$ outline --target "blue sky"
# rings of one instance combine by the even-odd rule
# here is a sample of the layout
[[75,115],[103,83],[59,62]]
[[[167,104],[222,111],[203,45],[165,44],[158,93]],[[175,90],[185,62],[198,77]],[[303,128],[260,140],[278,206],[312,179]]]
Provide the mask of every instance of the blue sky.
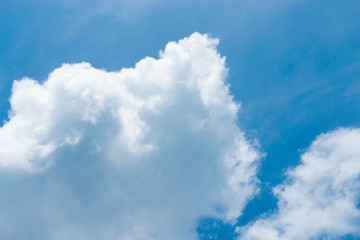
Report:
[[[232,101],[228,97],[218,98],[229,109],[235,101],[242,104],[236,115],[230,111],[214,117],[201,134],[194,134],[182,116],[195,116],[202,119],[210,108],[202,97],[205,108],[197,104],[197,96],[184,90],[164,92],[164,96],[176,96],[173,107],[164,110],[167,114],[154,121],[156,114],[139,113],[139,119],[129,119],[129,130],[143,131],[146,136],[136,135],[140,140],[127,148],[124,140],[106,140],[112,131],[113,120],[105,110],[96,129],[75,121],[73,115],[61,110],[49,112],[62,123],[49,122],[59,128],[49,133],[53,143],[70,129],[75,129],[59,148],[44,157],[34,156],[52,164],[39,172],[31,167],[21,171],[21,164],[10,170],[4,162],[23,161],[4,151],[5,146],[23,152],[24,144],[8,138],[20,138],[33,128],[27,127],[8,133],[0,132],[0,161],[2,166],[0,212],[0,238],[13,239],[88,239],[92,236],[97,239],[176,239],[189,230],[197,232],[199,239],[257,239],[252,230],[262,231],[271,239],[309,239],[336,238],[357,239],[360,217],[356,215],[360,191],[358,184],[359,174],[345,172],[324,181],[328,174],[319,169],[313,171],[324,179],[310,182],[308,192],[321,192],[320,184],[339,181],[343,184],[327,186],[337,192],[344,192],[348,204],[356,206],[349,213],[336,215],[333,208],[329,207],[331,213],[319,213],[320,219],[334,217],[345,223],[337,228],[329,222],[314,230],[300,224],[286,221],[284,216],[297,211],[286,193],[306,188],[299,187],[297,179],[306,182],[300,172],[288,170],[298,166],[313,170],[316,166],[309,159],[323,163],[314,156],[322,155],[325,165],[337,167],[343,159],[360,159],[355,147],[347,152],[346,146],[360,144],[358,129],[360,125],[360,3],[356,1],[281,1],[167,1],[163,0],[143,1],[84,1],[0,0],[0,117],[9,122],[8,111],[19,113],[30,109],[24,120],[36,125],[37,114],[47,113],[26,105],[36,94],[15,103],[17,110],[8,103],[11,96],[25,96],[27,85],[16,91],[12,89],[13,81],[27,77],[43,83],[50,80],[47,76],[57,68],[62,68],[54,79],[64,79],[67,71],[79,74],[79,78],[92,76],[111,77],[104,73],[92,72],[85,66],[63,68],[61,64],[87,62],[97,69],[105,69],[106,73],[134,67],[136,63],[148,56],[158,59],[168,42],[181,40],[196,32],[208,35],[207,39],[220,39],[215,51],[226,58],[224,65],[208,48],[198,51],[214,61],[209,65],[229,70],[226,78],[219,75],[219,84],[229,84],[229,94],[221,87],[215,92],[221,96],[234,96]],[[247,137],[239,142],[258,154],[252,158],[257,169],[253,179],[245,184],[254,184],[254,189],[240,193],[236,211],[243,212],[230,221],[228,215],[208,210],[215,200],[206,200],[202,209],[202,195],[176,179],[189,179],[204,192],[204,199],[222,189],[222,174],[215,170],[214,179],[209,178],[205,169],[219,169],[215,159],[204,166],[204,161],[224,150],[206,147],[221,145],[225,149],[231,141],[242,137],[225,138],[232,130]],[[133,159],[131,149],[142,151],[147,145],[156,149],[144,158],[146,162],[137,168],[129,163],[112,165],[114,154],[136,162],[141,160]],[[167,226],[163,221],[163,217],[154,216],[155,210],[150,211],[138,227],[130,213],[141,205],[144,211],[159,205],[168,205],[159,209],[159,215],[169,212],[173,220]],[[170,185],[147,185],[151,170],[156,173],[163,168],[179,177],[163,178]],[[180,204],[194,198],[189,207],[177,211],[159,186],[180,191],[164,191],[177,197]],[[128,88],[136,94],[152,90],[143,85],[141,78],[148,78],[139,74],[139,84],[133,86],[129,83]],[[134,204],[115,204],[123,198],[122,187],[125,194],[134,194]],[[274,197],[273,188],[285,184],[284,189]],[[182,66],[169,51],[169,62]],[[59,93],[66,106],[75,100],[63,96]],[[310,201],[299,209],[305,213],[308,206],[317,201]],[[201,48],[202,38],[194,38],[195,46]],[[153,79],[160,79],[175,73],[165,72]],[[99,144],[105,153],[92,153]],[[307,236],[296,235],[296,230],[310,232]],[[335,199],[338,195],[324,194],[317,196]],[[189,227],[185,219],[196,219],[196,223]],[[154,66],[145,64],[144,69],[152,73]],[[145,186],[142,190],[135,190],[138,181]],[[270,228],[279,232],[278,238],[270,234]],[[134,124],[141,119],[149,128]],[[57,93],[61,86],[60,82],[54,89],[50,94]],[[180,52],[190,50],[179,43]],[[148,219],[153,219],[156,224],[147,226]],[[102,93],[105,99],[109,90],[105,87]],[[197,59],[190,58],[190,63],[200,64]],[[251,172],[254,166],[246,166],[245,170]],[[227,200],[222,200],[225,206],[233,204]],[[164,160],[155,159],[172,159],[173,165]],[[203,177],[208,184],[197,180]],[[211,105],[217,112],[220,107]],[[156,136],[163,136],[157,143]],[[187,162],[180,159],[196,159]],[[354,187],[344,190],[345,185]],[[165,151],[160,146],[169,146]],[[149,201],[139,202],[144,197]],[[195,69],[191,76],[197,76]],[[24,152],[25,157],[31,153]]]

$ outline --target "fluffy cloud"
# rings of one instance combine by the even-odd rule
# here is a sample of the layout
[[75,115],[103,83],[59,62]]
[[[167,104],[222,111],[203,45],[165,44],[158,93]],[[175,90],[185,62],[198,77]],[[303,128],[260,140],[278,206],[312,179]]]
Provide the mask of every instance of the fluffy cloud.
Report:
[[[0,238],[32,236],[37,239],[194,239],[197,220],[203,216],[215,216],[231,222],[238,217],[246,204],[257,192],[257,163],[261,155],[256,149],[255,143],[248,141],[236,124],[239,104],[234,102],[225,80],[227,72],[224,59],[216,50],[218,40],[196,33],[186,39],[168,43],[158,60],[148,57],[138,62],[134,68],[123,69],[115,73],[93,68],[89,63],[65,64],[53,71],[42,84],[27,77],[13,83],[9,119],[0,129],[0,165],[3,171],[39,173],[21,177],[16,184],[11,176],[0,184],[2,190],[19,183],[18,189],[7,195],[19,199],[11,203],[5,199],[0,200],[0,215],[4,223],[0,227]],[[16,231],[14,225],[32,222],[31,230]]]
[[335,131],[320,135],[312,144],[308,150],[301,156],[301,164],[294,169],[290,169],[287,173],[287,183],[281,185],[275,188],[274,192],[279,200],[277,212],[269,216],[265,216],[254,223],[242,229],[242,236],[238,239],[319,239],[323,237],[327,239],[337,239],[341,236],[349,234],[359,234],[360,214],[359,203],[360,183],[359,179],[360,175],[360,129],[350,129],[342,128]]

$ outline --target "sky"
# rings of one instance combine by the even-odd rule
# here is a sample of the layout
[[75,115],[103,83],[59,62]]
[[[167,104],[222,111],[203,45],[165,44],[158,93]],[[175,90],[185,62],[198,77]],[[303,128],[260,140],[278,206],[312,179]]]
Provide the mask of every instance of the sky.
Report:
[[0,0],[0,144],[0,239],[60,240],[64,239],[85,240],[168,240],[193,239],[208,240],[360,239],[360,5],[358,1],[320,0],[226,1],[150,0],[73,0],[46,1],[42,0]]

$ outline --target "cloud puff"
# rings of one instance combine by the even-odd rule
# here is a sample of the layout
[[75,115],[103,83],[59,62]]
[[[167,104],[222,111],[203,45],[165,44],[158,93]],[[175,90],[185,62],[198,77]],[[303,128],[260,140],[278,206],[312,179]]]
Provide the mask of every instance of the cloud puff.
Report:
[[242,235],[239,239],[316,239],[323,237],[327,239],[337,239],[341,236],[349,234],[359,234],[360,214],[359,203],[360,183],[359,179],[360,175],[360,129],[352,129],[340,128],[340,129],[318,136],[307,151],[301,157],[301,164],[295,168],[288,170],[287,175],[287,183],[277,186],[274,190],[275,195],[279,200],[278,207],[278,211],[268,216],[265,216],[254,223],[242,229]]
[[[195,237],[196,220],[203,216],[216,216],[232,222],[238,217],[246,204],[257,192],[257,163],[261,156],[253,142],[249,142],[236,124],[239,104],[233,101],[226,80],[225,58],[220,56],[216,49],[219,40],[196,33],[178,42],[169,42],[158,59],[147,57],[137,63],[135,67],[123,69],[115,73],[93,68],[89,63],[65,64],[53,71],[42,84],[27,77],[13,83],[9,119],[0,129],[0,167],[7,171],[39,173],[43,181],[35,181],[37,175],[25,178],[29,188],[14,195],[20,200],[15,204],[1,200],[0,214],[6,224],[2,226],[2,237],[14,236],[15,231],[10,225],[32,219],[39,219],[32,228],[37,239],[191,239]],[[30,234],[25,230],[16,234]]]

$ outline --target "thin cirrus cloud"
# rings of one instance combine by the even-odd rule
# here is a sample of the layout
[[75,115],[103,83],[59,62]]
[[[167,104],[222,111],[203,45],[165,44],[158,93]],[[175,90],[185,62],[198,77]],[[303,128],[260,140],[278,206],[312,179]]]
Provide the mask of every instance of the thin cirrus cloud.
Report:
[[[147,57],[138,62],[134,68],[125,68],[115,73],[93,68],[89,63],[65,64],[51,73],[46,81],[40,83],[27,77],[14,82],[10,100],[11,108],[8,121],[0,128],[0,166],[3,171],[32,173],[34,177],[41,174],[46,179],[41,188],[29,183],[31,190],[9,206],[5,203],[0,209],[2,222],[0,234],[2,238],[32,236],[39,239],[192,239],[196,237],[195,227],[199,218],[206,216],[218,217],[234,223],[249,200],[258,192],[257,167],[262,155],[257,149],[255,141],[246,139],[243,131],[236,125],[239,103],[234,102],[226,82],[227,71],[224,58],[215,50],[219,40],[196,33],[178,42],[169,42],[158,59]],[[50,176],[69,158],[68,171],[64,171],[54,179]],[[14,228],[23,221],[34,223],[31,229],[16,232]],[[81,195],[89,182],[101,183],[100,187],[91,187],[97,190]],[[92,164],[90,160],[100,165],[98,173],[95,168],[87,175],[86,169]],[[68,181],[81,174],[82,181]],[[74,174],[72,168],[85,169]],[[89,159],[88,163],[79,159]]]
[[360,234],[359,228],[360,220],[360,211],[358,207],[360,194],[360,150],[359,146],[360,140],[360,129],[342,128],[319,136],[302,156],[300,165],[287,171],[287,182],[278,186],[274,190],[275,196],[279,199],[278,209],[275,213],[267,215],[239,230],[241,240],[259,239],[280,240],[293,239],[297,240],[314,239],[337,239],[348,234],[355,235]]

